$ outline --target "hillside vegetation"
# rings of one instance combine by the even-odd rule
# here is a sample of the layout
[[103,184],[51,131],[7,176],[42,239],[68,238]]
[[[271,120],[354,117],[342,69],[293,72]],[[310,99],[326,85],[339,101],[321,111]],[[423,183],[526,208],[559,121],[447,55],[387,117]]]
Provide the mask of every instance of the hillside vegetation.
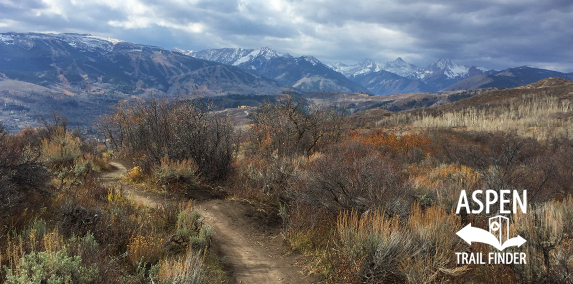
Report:
[[[573,196],[573,138],[570,133],[572,81],[548,79],[519,88],[481,93],[452,104],[390,114],[373,112],[360,118],[377,121],[365,129],[348,118],[339,106],[315,103],[295,95],[283,94],[273,101],[262,102],[249,113],[249,125],[240,130],[203,100],[151,101],[120,105],[98,125],[100,133],[105,136],[106,145],[97,145],[66,129],[65,120],[57,117],[39,130],[28,129],[17,134],[0,133],[1,199],[10,201],[1,205],[3,235],[0,239],[0,262],[7,267],[0,274],[7,283],[30,283],[31,276],[52,283],[225,283],[210,241],[213,232],[185,196],[223,189],[230,198],[260,205],[268,224],[278,220],[285,242],[292,251],[305,255],[304,273],[319,275],[324,283],[570,283],[573,278]],[[470,223],[475,227],[488,228],[488,218],[499,214],[499,207],[482,214],[455,213],[461,190],[471,193],[483,189],[527,191],[527,213],[505,214],[510,220],[510,235],[520,235],[528,242],[507,252],[527,252],[527,263],[494,265],[456,264],[456,252],[488,253],[498,251],[491,246],[474,242],[471,246],[455,234]],[[101,184],[95,178],[97,171],[105,171],[112,154],[132,165],[122,182],[154,192],[171,193],[186,202],[172,208],[143,208],[133,203],[115,187]]]
[[573,82],[559,78],[550,78],[528,85],[512,89],[488,92],[467,99],[443,106],[427,109],[420,109],[396,114],[377,122],[378,127],[394,127],[399,125],[410,124],[417,128],[462,128],[466,130],[515,132],[524,137],[532,137],[538,139],[546,139],[553,135],[563,135],[570,137],[573,125]]

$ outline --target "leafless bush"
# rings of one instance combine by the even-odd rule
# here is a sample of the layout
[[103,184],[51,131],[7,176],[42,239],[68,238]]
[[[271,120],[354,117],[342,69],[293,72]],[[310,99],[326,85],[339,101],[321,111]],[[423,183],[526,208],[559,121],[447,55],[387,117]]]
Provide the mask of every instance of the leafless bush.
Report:
[[348,142],[343,144],[332,147],[322,155],[311,161],[308,166],[309,174],[305,192],[301,192],[301,198],[307,199],[310,204],[316,204],[333,210],[346,209],[353,209],[361,211],[380,207],[390,214],[407,215],[407,209],[413,200],[404,186],[406,177],[403,171],[405,165],[386,156],[366,145],[354,142]]
[[183,101],[176,100],[172,102],[152,100],[143,103],[139,103],[131,105],[119,105],[116,109],[114,114],[104,119],[100,125],[101,130],[111,146],[117,149],[124,149],[128,154],[142,159],[141,166],[145,169],[150,169],[155,165],[159,165],[162,158],[166,156],[171,160],[178,161],[192,159],[198,167],[201,176],[207,180],[217,180],[225,178],[230,171],[235,147],[232,125],[228,119],[217,116],[211,112],[211,108],[208,104]]
[[446,130],[434,130],[428,133],[437,150],[436,158],[440,161],[450,164],[457,164],[467,166],[478,171],[481,177],[480,182],[483,188],[498,190],[505,189],[528,189],[528,197],[531,202],[543,202],[555,197],[562,198],[571,192],[571,163],[567,162],[573,155],[573,144],[570,139],[563,137],[555,138],[545,141],[538,141],[531,138],[520,137],[515,133],[505,133],[461,132]]
[[308,156],[330,144],[339,141],[343,133],[345,119],[342,112],[333,107],[322,107],[314,105],[308,105],[304,99],[288,95],[273,103],[267,102],[258,107],[251,116],[251,133],[250,137],[251,147],[251,152],[267,156],[276,155],[280,157],[286,156],[290,157],[298,155],[304,155]]
[[0,126],[0,201],[0,221],[0,227],[4,230],[4,226],[17,225],[15,221],[11,217],[18,217],[24,209],[28,207],[30,211],[39,206],[41,207],[43,203],[32,203],[38,198],[34,198],[35,195],[46,195],[47,182],[49,181],[49,174],[40,159],[40,150],[36,147],[30,147],[28,143],[27,136],[35,136],[35,133],[27,133],[32,130],[28,130],[16,135],[10,135]]
[[238,161],[233,179],[233,193],[243,198],[249,198],[261,201],[277,198],[285,201],[292,200],[294,191],[297,187],[298,181],[305,172],[304,165],[309,161],[303,157],[297,157],[293,158],[287,157],[279,157],[268,159],[263,158],[259,156],[246,157]]

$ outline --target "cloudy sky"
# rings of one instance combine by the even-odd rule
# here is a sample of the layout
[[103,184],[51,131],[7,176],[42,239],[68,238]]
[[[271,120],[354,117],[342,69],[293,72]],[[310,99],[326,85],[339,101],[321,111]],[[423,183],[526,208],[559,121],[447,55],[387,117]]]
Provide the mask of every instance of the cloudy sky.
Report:
[[400,56],[406,61],[423,67],[440,58],[450,58],[456,63],[500,69],[525,65],[573,73],[573,0],[433,0],[425,1],[403,0],[317,0],[313,1],[299,0],[92,0],[0,0],[0,32],[75,32],[115,38],[137,43],[154,45],[169,49],[176,47],[189,50],[229,47],[256,48],[265,46],[297,56],[312,55],[325,63],[341,62],[350,64],[367,57],[384,63]]

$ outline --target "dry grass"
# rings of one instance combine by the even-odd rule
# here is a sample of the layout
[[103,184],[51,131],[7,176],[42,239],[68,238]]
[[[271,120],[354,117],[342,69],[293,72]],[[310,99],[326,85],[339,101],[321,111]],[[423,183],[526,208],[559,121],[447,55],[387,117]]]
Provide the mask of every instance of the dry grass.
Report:
[[339,215],[337,222],[337,232],[338,240],[336,244],[337,249],[338,265],[337,277],[352,278],[357,282],[374,283],[400,281],[406,281],[410,283],[431,283],[443,278],[460,276],[465,272],[466,268],[456,268],[453,262],[455,256],[454,252],[459,251],[462,247],[462,241],[452,233],[460,229],[460,217],[446,212],[443,207],[436,206],[430,207],[424,211],[416,204],[411,208],[411,214],[406,221],[398,216],[388,217],[383,211],[375,210],[359,214],[355,211],[345,212]]
[[198,185],[198,178],[197,176],[198,168],[195,163],[191,159],[179,161],[172,161],[165,155],[161,160],[160,164],[154,168],[154,176],[158,185],[165,189],[173,191],[182,190],[195,187]]
[[463,165],[459,166],[451,164],[449,165],[442,164],[437,167],[418,165],[413,165],[408,169],[410,173],[410,183],[419,201],[422,206],[439,205],[444,205],[448,213],[457,205],[460,189],[472,190],[478,187],[481,176],[477,171],[469,167]]
[[570,196],[561,201],[551,201],[529,208],[527,214],[517,213],[513,216],[515,221],[511,229],[517,234],[528,240],[524,247],[528,255],[528,264],[521,266],[515,265],[514,270],[524,281],[531,282],[540,282],[571,283],[573,275],[573,252],[571,245],[573,241],[572,237],[573,227],[573,197]]
[[378,122],[376,126],[394,127],[405,124],[411,124],[417,128],[433,128],[440,127],[492,132],[499,131],[509,132],[516,131],[519,135],[543,140],[556,135],[561,135],[571,138],[573,119],[572,112],[573,108],[571,84],[566,85],[558,85],[546,88],[517,89],[489,92],[449,105],[433,108],[399,113],[383,119]]
[[161,261],[160,268],[157,278],[160,283],[169,284],[198,284],[205,283],[204,276],[203,264],[205,257],[206,251],[196,251],[189,249],[187,252],[186,256],[178,259]]
[[157,263],[163,257],[164,253],[162,247],[163,241],[161,238],[152,236],[143,236],[139,235],[131,238],[127,247],[128,252],[129,250],[129,259],[134,267],[137,267],[137,264],[141,262],[151,264]]

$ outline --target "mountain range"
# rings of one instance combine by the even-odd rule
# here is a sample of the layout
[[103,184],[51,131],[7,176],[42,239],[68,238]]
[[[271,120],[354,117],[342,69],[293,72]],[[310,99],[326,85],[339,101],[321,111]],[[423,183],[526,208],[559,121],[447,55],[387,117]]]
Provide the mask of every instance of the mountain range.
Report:
[[370,59],[365,59],[353,65],[338,63],[326,66],[313,56],[294,57],[289,54],[283,54],[266,47],[258,49],[227,48],[196,51],[187,51],[176,49],[176,51],[197,58],[235,66],[264,77],[270,78],[283,85],[290,86],[302,91],[325,92],[364,92],[376,95],[384,95],[408,93],[453,91],[465,89],[469,90],[481,88],[509,88],[531,83],[538,80],[551,77],[559,77],[572,80],[573,75],[559,72],[523,66],[504,70],[490,70],[477,66],[468,66],[460,65],[447,58],[440,59],[426,67],[422,68],[406,62],[400,57],[393,61],[382,64]]
[[0,72],[8,78],[32,83],[69,94],[94,94],[120,92],[128,95],[145,93],[145,92],[168,96],[191,95],[208,96],[226,94],[274,94],[283,89],[281,85],[270,79],[262,77],[233,66],[199,59],[156,47],[125,42],[120,40],[101,38],[83,34],[76,34],[2,33],[0,37]]
[[458,65],[447,59],[441,59],[425,68],[419,68],[412,64],[407,63],[400,58],[382,65],[370,59],[366,59],[354,65],[339,63],[327,66],[312,56],[293,57],[289,54],[283,54],[266,47],[258,49],[227,48],[198,51],[184,51],[179,49],[175,51],[197,58],[235,66],[264,77],[270,78],[284,85],[291,86],[302,91],[351,92],[364,92],[379,95],[387,95],[400,93],[423,92],[436,92],[471,76],[488,74],[484,68],[463,66]]
[[[293,88],[298,92],[316,92],[324,94],[358,93],[380,95],[443,92],[489,88],[511,88],[531,83],[548,77],[559,77],[571,80],[573,75],[554,71],[523,66],[499,71],[485,69],[480,67],[459,65],[448,59],[441,59],[422,69],[399,58],[383,64],[367,59],[353,65],[339,63],[328,66],[311,55],[297,57],[281,53],[269,48],[249,49],[229,48],[199,51],[167,50],[163,48],[82,34],[4,33],[0,33],[0,123],[10,122],[11,127],[18,129],[35,124],[39,116],[49,116],[52,110],[56,110],[69,117],[73,117],[81,125],[89,125],[96,116],[109,111],[109,106],[123,100],[137,100],[150,97],[210,97],[224,95],[238,95],[235,105],[245,100],[242,96],[272,95],[282,92],[286,88]],[[398,99],[393,105],[380,101],[393,110],[402,109]],[[433,105],[434,97],[419,105]]]
[[440,59],[424,68],[418,67],[399,58],[383,64],[367,59],[352,65],[338,63],[327,66],[311,55],[296,57],[286,53],[281,53],[267,47],[256,49],[226,48],[199,51],[167,50],[157,47],[82,34],[0,33],[0,76],[35,84],[59,92],[71,94],[94,94],[107,95],[114,94],[120,96],[154,94],[158,96],[209,96],[231,94],[267,95],[279,93],[285,88],[291,87],[303,92],[335,92],[350,93],[359,92],[377,95],[445,91],[494,87],[499,88],[515,87],[549,77],[573,79],[573,75],[554,71],[523,66],[499,71],[473,66],[459,65],[448,59]]
[[238,67],[242,69],[264,77],[272,79],[285,86],[291,86],[303,92],[314,91],[345,92],[343,93],[364,92],[370,92],[357,82],[351,80],[342,74],[322,63],[313,56],[308,56],[294,57],[289,54],[285,54],[279,53],[267,47],[257,49],[248,49],[234,48],[212,49],[195,52],[187,52],[183,51],[183,53],[199,59],[213,61]]

